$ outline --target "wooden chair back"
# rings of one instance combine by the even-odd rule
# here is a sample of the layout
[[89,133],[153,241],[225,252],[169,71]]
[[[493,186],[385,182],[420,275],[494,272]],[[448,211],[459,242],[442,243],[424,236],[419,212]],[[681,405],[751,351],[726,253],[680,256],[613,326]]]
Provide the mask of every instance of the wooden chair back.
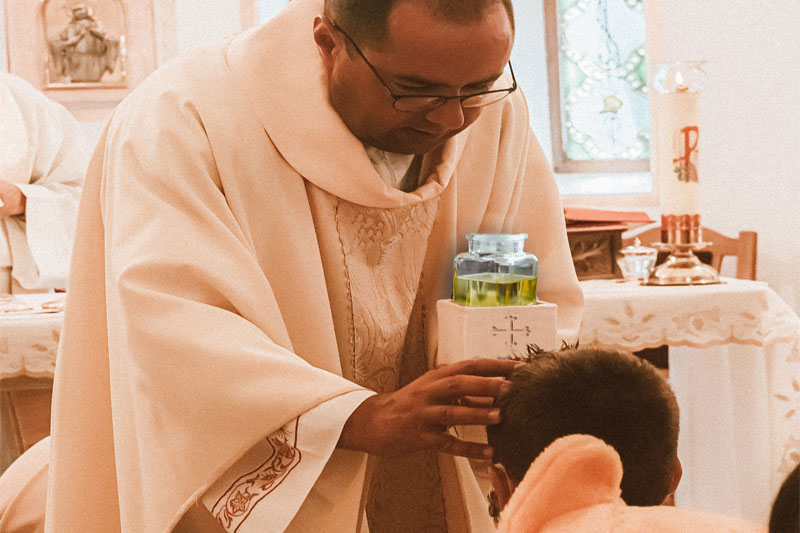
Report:
[[[711,253],[711,264],[719,273],[724,257],[732,256],[737,257],[736,278],[752,280],[756,280],[757,252],[757,232],[751,231],[740,231],[737,238],[729,237],[703,226],[702,231],[703,240],[712,243],[709,247],[702,249]],[[639,238],[643,245],[648,246],[654,242],[661,242],[661,236],[660,227],[655,227],[635,234],[623,236],[622,246],[632,245],[635,238]]]

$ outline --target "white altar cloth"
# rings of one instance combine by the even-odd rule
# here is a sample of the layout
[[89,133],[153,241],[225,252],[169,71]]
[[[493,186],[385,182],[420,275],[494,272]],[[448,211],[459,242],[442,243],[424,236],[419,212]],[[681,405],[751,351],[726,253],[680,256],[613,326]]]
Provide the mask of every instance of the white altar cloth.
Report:
[[647,286],[614,280],[594,280],[581,282],[585,297],[585,312],[580,334],[580,344],[635,351],[667,344],[669,348],[670,382],[676,394],[681,411],[679,449],[684,475],[676,495],[676,505],[708,510],[765,522],[778,487],[791,468],[800,461],[800,319],[765,283],[725,278],[721,284],[702,286]]
[[25,376],[33,378],[52,378],[54,373],[57,349],[63,320],[64,293],[56,294],[31,294],[15,295],[9,300],[4,298],[0,303],[0,378],[4,379]]

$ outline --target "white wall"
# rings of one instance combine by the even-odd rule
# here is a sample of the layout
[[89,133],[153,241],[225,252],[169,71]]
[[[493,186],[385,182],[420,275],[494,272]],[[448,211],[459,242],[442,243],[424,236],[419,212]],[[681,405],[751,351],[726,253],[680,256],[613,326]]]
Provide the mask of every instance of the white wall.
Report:
[[268,20],[286,6],[287,0],[154,0],[157,22],[156,35],[160,65],[176,56],[191,49],[213,44],[248,27],[253,24]]
[[700,163],[702,194],[702,214],[705,224],[733,236],[743,228],[759,232],[758,278],[767,282],[797,311],[800,307],[800,147],[800,38],[800,3],[796,0],[773,0],[769,2],[755,2],[751,0],[650,0],[650,8],[659,19],[652,28],[658,60],[705,59],[708,84],[702,95],[701,127],[705,130]]
[[256,22],[259,24],[265,22],[281,11],[287,4],[289,0],[257,0],[256,7]]
[[177,47],[178,53],[194,48],[213,44],[231,35],[240,32],[242,27],[240,3],[235,1],[203,0],[175,0],[177,27]]
[[511,61],[515,68],[515,76],[526,97],[531,118],[531,125],[538,140],[548,159],[552,158],[552,142],[549,115],[549,95],[544,28],[543,0],[515,0],[515,42],[511,57]]
[[0,15],[2,15],[2,21],[0,21],[0,70],[4,72],[8,71],[8,62],[6,46],[6,42],[5,11],[5,0],[0,0]]

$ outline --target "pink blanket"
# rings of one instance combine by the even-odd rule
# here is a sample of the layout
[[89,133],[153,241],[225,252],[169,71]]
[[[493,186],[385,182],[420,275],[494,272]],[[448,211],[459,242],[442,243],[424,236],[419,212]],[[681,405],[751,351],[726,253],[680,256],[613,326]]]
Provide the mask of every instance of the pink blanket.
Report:
[[601,440],[587,435],[572,435],[556,440],[534,461],[503,512],[498,533],[547,533],[591,531],[595,533],[618,532],[706,532],[747,533],[766,532],[766,526],[693,510],[667,506],[645,507],[627,506],[621,497],[622,464],[617,452]]

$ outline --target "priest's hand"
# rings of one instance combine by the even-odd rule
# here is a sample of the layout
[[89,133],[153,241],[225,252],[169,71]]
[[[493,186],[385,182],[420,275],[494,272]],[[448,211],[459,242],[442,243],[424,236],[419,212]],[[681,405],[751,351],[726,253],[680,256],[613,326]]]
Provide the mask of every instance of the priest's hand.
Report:
[[510,382],[505,380],[520,363],[508,360],[478,359],[443,366],[427,372],[411,383],[392,393],[378,394],[367,399],[353,412],[345,424],[337,447],[387,456],[400,456],[423,450],[433,450],[476,459],[492,458],[492,449],[487,444],[460,440],[448,432],[448,427],[455,425],[490,425],[500,422],[499,409],[492,407],[493,400],[510,388]]
[[4,218],[16,215],[25,214],[26,198],[21,189],[12,183],[0,179],[0,218]]

